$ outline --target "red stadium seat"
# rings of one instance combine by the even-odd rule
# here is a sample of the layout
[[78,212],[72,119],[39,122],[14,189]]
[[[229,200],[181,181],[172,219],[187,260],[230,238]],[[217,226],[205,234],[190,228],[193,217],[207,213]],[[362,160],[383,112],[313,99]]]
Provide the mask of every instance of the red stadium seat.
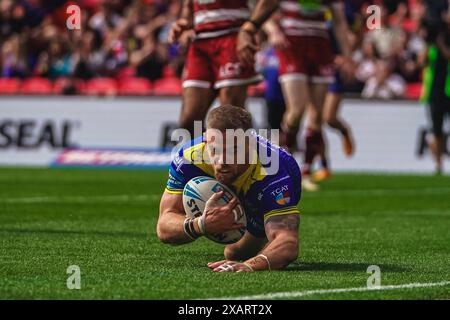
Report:
[[176,76],[172,66],[168,65],[166,65],[163,69],[163,78],[176,78]]
[[149,95],[151,94],[152,86],[150,81],[144,78],[129,78],[121,81],[119,87],[119,95],[137,95],[142,96]]
[[21,88],[21,93],[25,95],[49,95],[53,94],[53,86],[51,81],[47,79],[43,78],[36,77],[34,78],[30,78],[23,81]]
[[182,91],[182,84],[180,79],[176,78],[163,78],[165,79],[161,79],[154,82],[153,92],[155,95],[159,95],[174,96],[181,95]]
[[83,80],[77,79],[73,80],[68,78],[59,78],[54,82],[53,93],[59,95],[64,93],[64,89],[70,85],[74,85],[77,92],[77,94],[83,94],[85,90],[85,85]]
[[421,96],[422,90],[422,83],[416,83],[412,84],[409,84],[407,87],[405,94],[405,98],[415,100],[419,100]]
[[116,78],[119,79],[130,78],[134,78],[136,74],[136,69],[132,67],[127,67],[120,69],[117,74]]
[[118,89],[117,82],[115,79],[109,78],[94,78],[96,79],[89,80],[86,84],[86,88],[85,93],[89,95],[96,95],[113,96],[117,94]]
[[19,92],[20,83],[20,79],[10,78],[0,78],[0,95],[13,95]]

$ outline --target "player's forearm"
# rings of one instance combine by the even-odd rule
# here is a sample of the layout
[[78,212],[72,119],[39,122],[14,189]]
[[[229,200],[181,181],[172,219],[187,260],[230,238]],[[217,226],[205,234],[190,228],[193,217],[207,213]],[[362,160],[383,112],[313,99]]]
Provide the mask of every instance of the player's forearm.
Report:
[[298,239],[294,238],[277,237],[265,247],[263,251],[258,255],[245,261],[246,264],[251,267],[254,271],[271,270],[278,270],[284,268],[297,259],[299,250]]
[[348,37],[349,29],[347,21],[343,12],[342,5],[336,5],[333,9],[333,20],[334,18],[333,26],[335,35],[337,39],[343,56],[347,58],[351,58],[352,49]]
[[250,19],[255,25],[259,27],[263,25],[276,10],[278,8],[279,2],[278,0],[259,0],[256,5],[253,11]]
[[180,17],[180,19],[184,19],[187,20],[190,26],[193,26],[193,0],[184,0],[183,2],[183,6],[181,10]]
[[194,240],[185,233],[184,228],[185,217],[184,214],[169,212],[165,212],[162,217],[158,220],[157,229],[157,235],[160,240],[164,243],[174,245],[179,245],[189,243]]

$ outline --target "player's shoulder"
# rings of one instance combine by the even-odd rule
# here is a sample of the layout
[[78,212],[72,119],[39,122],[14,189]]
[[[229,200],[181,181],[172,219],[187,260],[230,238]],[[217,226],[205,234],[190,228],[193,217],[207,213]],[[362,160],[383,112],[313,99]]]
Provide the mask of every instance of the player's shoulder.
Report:
[[202,136],[189,141],[181,146],[176,153],[172,161],[172,167],[179,168],[183,166],[190,166],[197,162],[203,161],[203,156],[205,148],[205,144]]
[[181,147],[175,155],[172,161],[171,166],[171,171],[176,172],[181,174],[198,173],[198,174],[205,173],[210,174],[211,170],[210,166],[205,162],[205,155],[206,157],[205,148],[205,143],[202,135],[200,137],[193,139],[181,146]]
[[269,194],[278,194],[281,190],[292,189],[299,189],[301,185],[301,173],[299,165],[293,156],[284,149],[264,138],[259,139],[260,150],[258,151],[261,164],[260,174],[253,186],[253,193],[258,195],[258,199]]
[[279,169],[283,169],[287,166],[297,165],[295,158],[288,151],[281,147],[277,144],[272,142],[266,138],[260,135],[257,135],[258,157],[261,164],[262,168],[266,169],[266,171],[270,169],[269,175],[273,175],[278,173]]

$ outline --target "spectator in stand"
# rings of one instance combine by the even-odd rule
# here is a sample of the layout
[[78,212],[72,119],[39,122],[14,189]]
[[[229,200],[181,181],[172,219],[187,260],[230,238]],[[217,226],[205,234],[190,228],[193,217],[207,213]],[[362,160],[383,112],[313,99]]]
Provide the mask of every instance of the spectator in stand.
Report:
[[23,50],[23,46],[21,46],[21,37],[18,35],[14,35],[4,42],[2,48],[1,46],[0,59],[1,77],[23,77],[27,75],[27,66]]
[[381,8],[381,28],[377,29],[370,30],[366,35],[364,41],[372,42],[379,54],[380,54],[381,58],[386,59],[392,57],[393,54],[399,50],[399,46],[398,39],[404,36],[404,31],[400,27],[394,26],[389,25],[389,16],[387,8],[383,5]]
[[392,60],[388,61],[384,60],[379,60],[376,65],[375,74],[368,79],[362,93],[362,97],[368,99],[391,99],[403,97],[406,89],[406,84],[402,77],[394,72],[395,65]]
[[[82,29],[68,32],[65,25],[66,13],[65,6],[71,2],[64,0],[0,0],[0,76],[24,78],[34,76],[44,76],[53,79],[60,77],[73,77],[85,80],[97,77],[119,77],[123,75],[121,71],[128,70],[126,74],[142,77],[154,81],[168,75],[181,77],[187,47],[194,34],[186,34],[177,46],[166,43],[168,29],[180,13],[180,0],[81,0],[76,2],[82,9]],[[396,61],[393,73],[401,76],[408,82],[420,82],[425,58],[425,44],[423,38],[434,39],[438,31],[437,23],[440,19],[440,13],[447,5],[447,0],[389,0],[382,8],[382,29],[353,34],[354,41],[360,48],[354,54],[358,67],[356,73],[356,77],[360,83],[346,84],[345,89],[360,93],[366,80],[375,76],[379,58]],[[365,0],[348,0],[347,2],[359,8]],[[428,29],[419,28],[422,17]],[[361,16],[366,16],[365,7],[361,7]],[[375,2],[366,0],[367,5]],[[426,10],[422,2],[427,4]]]

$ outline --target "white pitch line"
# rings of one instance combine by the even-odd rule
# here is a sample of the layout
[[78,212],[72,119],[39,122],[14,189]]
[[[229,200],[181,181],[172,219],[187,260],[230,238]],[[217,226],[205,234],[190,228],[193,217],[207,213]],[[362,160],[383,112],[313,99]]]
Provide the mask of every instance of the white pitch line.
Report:
[[363,190],[365,189],[353,190],[329,190],[331,191],[324,190],[319,192],[313,193],[309,193],[305,192],[302,196],[309,197],[334,197],[353,196],[357,195],[368,196],[376,196],[380,195],[385,196],[409,196],[418,194],[423,195],[429,195],[450,194],[450,188],[443,187],[441,188],[434,188],[412,189],[371,189]]
[[428,283],[414,283],[399,285],[389,285],[371,288],[365,287],[348,288],[328,289],[311,290],[303,291],[281,292],[253,295],[232,297],[228,297],[214,298],[210,300],[256,300],[294,298],[298,298],[306,296],[315,295],[330,294],[339,293],[356,292],[379,291],[390,290],[403,289],[426,288],[431,287],[446,286],[450,286],[450,281],[440,281],[442,282]]
[[149,195],[122,195],[100,196],[94,196],[90,197],[84,196],[77,196],[57,197],[53,196],[45,197],[30,197],[18,198],[0,199],[0,203],[50,203],[73,202],[85,203],[88,202],[118,202],[141,201],[154,201],[160,199],[161,197],[160,195],[153,194]]

